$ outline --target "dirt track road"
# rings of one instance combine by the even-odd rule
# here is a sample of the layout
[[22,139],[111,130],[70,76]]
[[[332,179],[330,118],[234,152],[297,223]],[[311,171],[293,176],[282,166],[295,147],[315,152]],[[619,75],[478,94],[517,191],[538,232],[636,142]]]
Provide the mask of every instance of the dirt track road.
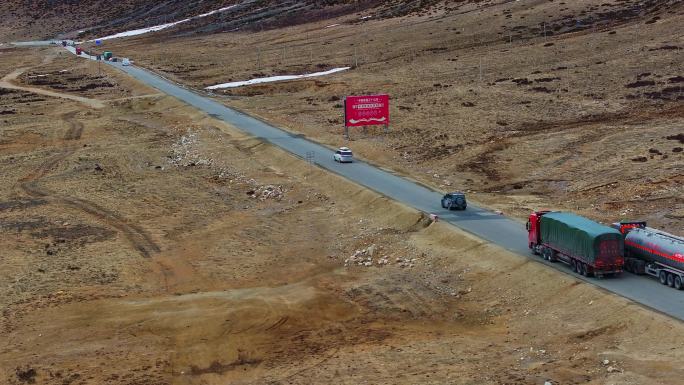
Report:
[[74,95],[47,90],[35,87],[24,86],[20,86],[13,83],[20,75],[29,68],[19,68],[4,77],[0,81],[0,88],[30,92],[33,93],[46,96],[72,100],[79,102],[91,108],[100,109],[105,107],[105,103],[95,99],[87,98]]
[[114,212],[94,203],[83,199],[61,195],[40,186],[39,182],[53,170],[58,167],[61,162],[73,154],[78,148],[78,143],[71,143],[80,139],[84,129],[84,124],[75,117],[77,110],[61,114],[61,119],[67,123],[68,128],[64,134],[62,143],[58,143],[59,150],[52,156],[43,161],[38,168],[20,180],[20,187],[28,196],[43,198],[57,204],[74,208],[89,214],[101,222],[122,232],[131,245],[144,257],[149,257],[154,253],[159,252],[160,248],[146,231],[139,226],[130,222]]

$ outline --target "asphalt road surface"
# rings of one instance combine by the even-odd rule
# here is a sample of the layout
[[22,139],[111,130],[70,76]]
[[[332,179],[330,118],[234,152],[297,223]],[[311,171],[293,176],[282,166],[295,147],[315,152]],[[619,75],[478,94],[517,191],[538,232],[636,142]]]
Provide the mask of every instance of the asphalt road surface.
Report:
[[142,68],[106,62],[132,76],[140,81],[230,124],[243,131],[281,148],[304,159],[311,159],[319,166],[386,196],[423,212],[437,214],[441,220],[513,252],[523,255],[602,288],[677,319],[684,320],[684,291],[678,291],[663,285],[653,278],[625,273],[615,278],[587,278],[572,272],[568,266],[559,262],[551,263],[531,254],[527,246],[527,233],[523,224],[514,220],[470,204],[466,211],[449,211],[441,207],[440,200],[443,195],[407,179],[358,160],[353,163],[341,164],[334,162],[332,150],[298,135],[292,134],[249,116],[231,109],[213,100],[171,82]]

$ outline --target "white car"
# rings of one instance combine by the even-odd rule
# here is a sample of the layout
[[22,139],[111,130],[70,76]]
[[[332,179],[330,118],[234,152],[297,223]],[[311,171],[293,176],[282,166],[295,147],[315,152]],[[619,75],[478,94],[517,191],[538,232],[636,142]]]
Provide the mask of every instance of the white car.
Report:
[[123,58],[122,61],[122,65],[125,66],[130,66],[131,64],[130,60],[127,58]]
[[353,160],[353,155],[351,150],[347,147],[340,147],[339,149],[335,151],[334,157],[334,161],[342,163],[351,163]]

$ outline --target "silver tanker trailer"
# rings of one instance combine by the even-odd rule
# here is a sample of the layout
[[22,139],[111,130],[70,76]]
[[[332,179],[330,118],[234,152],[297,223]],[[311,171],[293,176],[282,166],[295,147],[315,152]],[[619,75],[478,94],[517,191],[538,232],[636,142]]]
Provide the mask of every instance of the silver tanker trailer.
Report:
[[678,290],[684,289],[684,238],[655,229],[647,227],[645,222],[623,222],[612,225],[624,235],[625,241],[625,270],[640,275],[647,274],[658,278],[662,284],[672,287]]

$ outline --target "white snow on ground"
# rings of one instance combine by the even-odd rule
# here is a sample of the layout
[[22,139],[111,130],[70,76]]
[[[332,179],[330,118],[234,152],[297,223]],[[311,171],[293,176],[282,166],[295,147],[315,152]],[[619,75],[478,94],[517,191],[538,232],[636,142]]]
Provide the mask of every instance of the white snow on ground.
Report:
[[330,70],[326,71],[307,74],[299,75],[283,75],[270,77],[260,78],[250,79],[252,80],[233,82],[220,84],[208,87],[205,89],[217,89],[241,87],[241,86],[257,84],[263,83],[283,81],[290,80],[295,80],[305,78],[323,76],[343,71],[350,69],[350,67],[342,67],[338,68],[334,68]]
[[111,35],[91,40],[88,42],[92,42],[96,40],[108,40],[117,38],[135,36],[151,32],[154,32],[166,29],[182,23],[183,23],[199,18],[203,18],[214,14],[223,12],[229,10],[237,5],[230,6],[202,14],[189,18],[177,21],[156,26],[132,30]]

